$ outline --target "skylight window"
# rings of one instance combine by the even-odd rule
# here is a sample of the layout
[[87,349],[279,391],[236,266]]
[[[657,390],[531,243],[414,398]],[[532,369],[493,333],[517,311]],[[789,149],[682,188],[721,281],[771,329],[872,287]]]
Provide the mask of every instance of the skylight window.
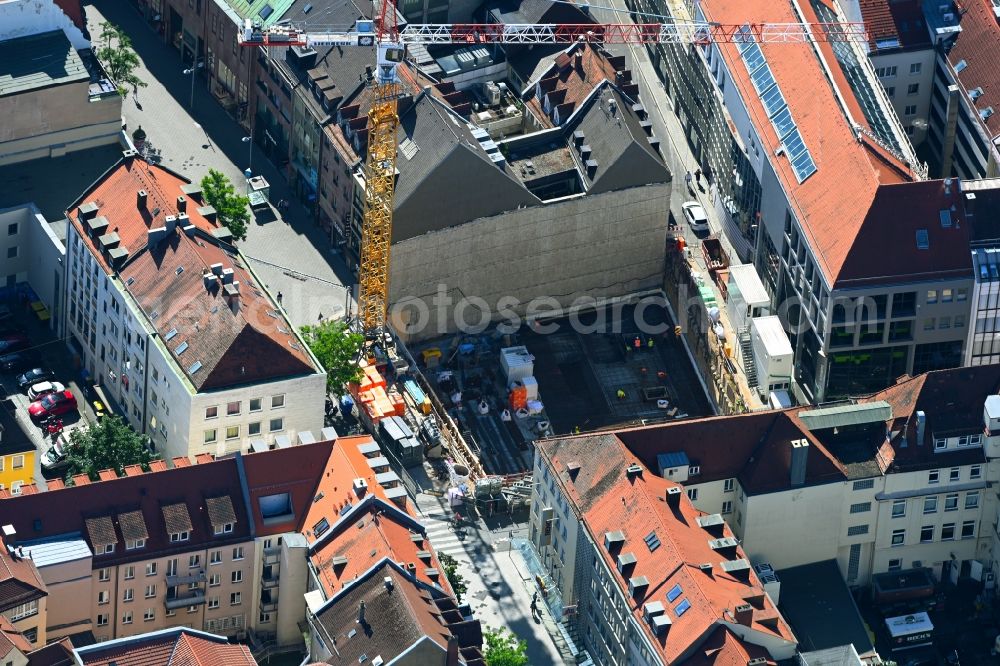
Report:
[[189,374],[194,374],[203,367],[202,361],[197,361],[188,368]]
[[188,349],[189,345],[187,341],[184,341],[177,347],[176,352],[179,356],[181,354]]
[[680,617],[692,607],[690,601],[685,598],[676,606],[675,610],[677,617]]
[[178,332],[176,328],[172,328],[163,338],[167,341],[171,340],[172,338],[176,336]]
[[929,249],[929,234],[927,229],[918,229],[916,232],[916,240],[917,248],[923,250]]
[[682,588],[680,584],[675,584],[667,593],[666,597],[668,602],[673,603],[682,593]]
[[655,531],[653,531],[644,538],[645,543],[651,552],[655,551],[661,544],[661,543]]

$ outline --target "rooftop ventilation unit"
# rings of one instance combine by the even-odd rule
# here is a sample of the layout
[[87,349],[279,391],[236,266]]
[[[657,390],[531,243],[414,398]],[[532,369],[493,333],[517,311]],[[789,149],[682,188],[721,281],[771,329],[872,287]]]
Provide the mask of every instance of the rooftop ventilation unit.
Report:
[[986,120],[990,118],[994,113],[994,109],[991,105],[979,111],[979,114],[982,120]]
[[969,91],[970,98],[974,101],[983,95],[984,91],[983,91],[982,87],[976,87]]

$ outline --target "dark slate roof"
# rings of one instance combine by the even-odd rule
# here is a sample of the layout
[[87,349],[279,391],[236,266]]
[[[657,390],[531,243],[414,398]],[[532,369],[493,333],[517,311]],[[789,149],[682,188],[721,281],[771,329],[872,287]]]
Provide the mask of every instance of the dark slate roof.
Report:
[[[14,497],[0,503],[0,524],[14,525],[19,543],[68,534],[82,534],[95,552],[94,565],[112,565],[204,548],[209,544],[221,545],[249,540],[251,531],[248,520],[237,521],[233,533],[215,536],[205,506],[206,497],[230,496],[238,515],[247,516],[236,460],[231,458],[211,462],[107,480],[40,493]],[[126,522],[133,520],[133,511],[141,511],[149,536],[144,549],[126,550],[120,531],[122,515],[128,515]],[[171,544],[164,506],[182,505],[191,527],[189,541]],[[106,521],[90,522],[93,518],[111,520],[111,537],[116,545],[115,552],[105,555],[92,540],[106,541]],[[92,525],[101,531],[87,529]]]
[[[588,193],[594,194],[657,183],[668,183],[671,178],[662,158],[651,145],[632,106],[635,102],[610,83],[606,81],[598,87],[586,103],[565,127],[566,136],[572,138],[573,131],[582,131],[585,136],[584,142],[592,148],[592,158],[599,163],[593,177],[588,177]],[[614,115],[610,110],[613,106]]]
[[[455,635],[460,647],[475,652],[482,642],[482,635],[478,620],[463,622],[451,598],[434,588],[416,581],[387,558],[329,600],[315,617],[325,635],[336,640],[336,653],[326,663],[339,665],[358,664],[362,655],[381,655],[386,662],[391,662],[416,643],[429,639],[440,649],[443,663],[450,635]],[[365,603],[364,623],[359,622],[359,608]],[[473,655],[464,655],[468,664],[481,663],[468,658]],[[391,581],[387,586],[386,577]]]
[[495,2],[488,3],[485,8],[493,22],[512,24],[558,23],[567,24],[587,23],[591,21],[587,14],[571,4],[549,0],[500,0]]
[[[395,195],[395,214],[393,228],[393,243],[427,233],[525,206],[537,205],[540,201],[505,170],[499,168],[491,162],[464,120],[432,95],[422,94],[400,119],[400,141],[407,139],[416,144],[417,152],[410,159],[400,150],[397,157],[398,180]],[[448,206],[441,206],[441,201],[448,201]]]
[[[0,70],[0,97],[19,94],[64,84],[90,80],[90,75],[79,55],[61,30],[10,39],[0,42],[0,62],[5,64]],[[85,105],[86,98],[73,101]]]
[[0,402],[0,425],[3,435],[0,439],[0,455],[8,455],[36,450],[34,444],[19,422],[15,417],[16,406],[12,399],[8,398]]

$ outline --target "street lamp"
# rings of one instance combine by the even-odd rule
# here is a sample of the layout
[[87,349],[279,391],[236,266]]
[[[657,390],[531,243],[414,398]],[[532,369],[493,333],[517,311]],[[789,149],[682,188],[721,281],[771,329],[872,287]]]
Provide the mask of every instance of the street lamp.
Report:
[[183,70],[183,75],[191,75],[191,82],[189,106],[192,110],[194,103],[194,91],[195,77],[194,75],[197,70],[203,68],[203,63],[198,62],[191,68]]
[[247,171],[252,173],[252,156],[253,152],[252,141],[252,137],[246,136],[241,139],[242,143],[252,144],[248,146],[249,158],[248,167]]

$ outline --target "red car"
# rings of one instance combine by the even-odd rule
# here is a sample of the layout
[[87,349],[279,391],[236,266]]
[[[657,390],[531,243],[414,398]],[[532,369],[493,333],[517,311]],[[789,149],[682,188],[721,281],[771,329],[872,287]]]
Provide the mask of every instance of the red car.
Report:
[[55,393],[51,393],[32,403],[28,407],[29,416],[36,421],[52,416],[58,416],[77,409],[77,402],[75,397],[69,389]]

